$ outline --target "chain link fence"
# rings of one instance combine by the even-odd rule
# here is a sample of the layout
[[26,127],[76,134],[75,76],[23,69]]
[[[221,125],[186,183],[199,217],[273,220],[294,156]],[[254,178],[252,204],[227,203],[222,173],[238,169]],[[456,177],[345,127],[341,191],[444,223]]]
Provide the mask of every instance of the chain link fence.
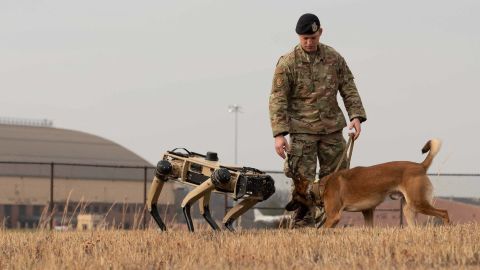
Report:
[[[30,162],[0,161],[0,225],[6,228],[53,228],[61,230],[78,227],[79,223],[86,227],[89,222],[101,227],[132,229],[148,228],[155,225],[146,210],[145,205],[149,185],[153,177],[154,167],[142,166]],[[444,206],[446,201],[453,201],[471,205],[480,204],[478,192],[480,188],[480,174],[429,174],[440,206]],[[276,191],[269,199],[258,204],[244,215],[238,225],[247,228],[252,227],[273,217],[288,216],[283,208],[289,200],[291,189],[291,180],[280,171],[266,171],[275,179]],[[167,226],[184,223],[180,205],[183,198],[191,188],[170,181],[162,193],[159,203],[159,208],[163,219],[167,222]],[[377,208],[375,218],[380,224],[393,225],[403,224],[400,201],[387,200]],[[224,195],[213,193],[211,200],[212,216],[217,220],[221,220],[226,210],[236,204],[230,198],[225,205]],[[361,223],[361,213],[346,213],[340,225],[347,226]],[[468,212],[462,216],[462,220],[477,220],[480,216],[473,210],[461,209]],[[196,208],[192,214],[194,218],[202,219]],[[454,212],[459,212],[459,205]]]

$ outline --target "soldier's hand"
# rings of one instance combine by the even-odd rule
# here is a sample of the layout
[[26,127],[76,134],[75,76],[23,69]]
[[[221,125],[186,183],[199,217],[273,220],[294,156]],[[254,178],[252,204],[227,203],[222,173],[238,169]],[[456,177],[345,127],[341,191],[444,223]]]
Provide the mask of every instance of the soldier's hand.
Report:
[[284,159],[286,158],[285,152],[288,151],[289,147],[289,145],[286,139],[283,135],[279,135],[275,137],[275,149],[278,155]]
[[361,132],[361,123],[359,119],[358,118],[354,118],[350,123],[348,127],[349,130],[355,129],[354,136],[355,141],[359,136]]

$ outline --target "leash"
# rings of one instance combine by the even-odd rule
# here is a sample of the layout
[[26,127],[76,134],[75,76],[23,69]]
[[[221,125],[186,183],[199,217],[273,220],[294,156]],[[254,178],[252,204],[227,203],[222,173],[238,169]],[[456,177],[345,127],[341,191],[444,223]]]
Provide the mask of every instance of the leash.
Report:
[[[345,161],[347,162],[345,170],[350,168],[350,163],[353,151],[354,143],[355,139],[354,138],[354,134],[350,133],[346,148],[344,150],[341,157],[337,164],[336,168],[332,173],[339,171],[340,167],[344,160]],[[324,189],[326,184],[326,180],[324,181],[320,181],[325,178],[321,178],[323,179],[319,179],[313,183],[318,183],[318,185],[313,185],[312,188],[318,194],[323,194]],[[348,157],[347,155],[348,152]]]
[[[337,172],[340,168],[340,167],[344,160],[345,161],[347,162],[346,169],[349,169],[350,167],[350,163],[353,151],[354,143],[355,139],[354,138],[354,134],[352,133],[349,134],[349,139],[346,147],[343,152],[341,157],[334,172]],[[347,157],[347,153],[348,151],[348,155]]]
[[[354,134],[350,133],[346,148],[344,150],[333,173],[339,171],[340,167],[344,160],[345,161],[347,162],[345,170],[350,168],[350,163],[353,151],[354,143],[355,139],[354,138]],[[315,185],[315,184],[311,186],[311,191],[315,193],[316,194],[323,194],[319,197],[323,197],[324,190],[328,179],[321,181],[323,178],[316,181],[317,185]],[[320,204],[323,202],[321,198],[317,198],[320,200],[318,200],[314,199],[316,204]],[[348,157],[347,155],[348,152]]]

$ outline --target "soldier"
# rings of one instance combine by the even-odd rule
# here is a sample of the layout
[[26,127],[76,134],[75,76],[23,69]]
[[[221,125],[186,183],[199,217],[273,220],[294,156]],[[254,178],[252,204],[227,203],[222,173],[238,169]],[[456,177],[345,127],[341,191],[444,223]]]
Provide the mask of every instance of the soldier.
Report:
[[[285,159],[284,171],[287,177],[292,178],[294,185],[293,194],[301,197],[307,200],[311,200],[308,190],[310,185],[315,179],[317,159],[320,165],[319,178],[333,172],[346,146],[341,130],[346,126],[345,118],[337,102],[337,93],[341,94],[351,122],[347,128],[355,130],[355,140],[361,133],[361,122],[366,121],[366,115],[359,95],[354,82],[354,78],[343,57],[331,47],[319,42],[323,30],[320,26],[320,22],[317,16],[307,13],[299,18],[296,28],[300,43],[290,52],[280,57],[275,70],[269,104],[270,119],[275,143],[275,149],[278,155]],[[307,222],[309,209],[306,205],[302,205],[293,212],[292,220],[293,227],[303,226]],[[290,134],[290,145],[285,138],[286,134]],[[346,166],[345,162],[342,167]]]

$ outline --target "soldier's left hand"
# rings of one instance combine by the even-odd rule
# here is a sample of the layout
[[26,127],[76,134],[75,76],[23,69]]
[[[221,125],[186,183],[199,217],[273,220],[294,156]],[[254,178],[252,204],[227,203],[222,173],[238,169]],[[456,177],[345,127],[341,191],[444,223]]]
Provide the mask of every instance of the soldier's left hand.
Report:
[[358,118],[354,118],[350,123],[348,127],[349,130],[355,129],[354,136],[355,141],[359,136],[361,132],[361,123],[359,119]]

